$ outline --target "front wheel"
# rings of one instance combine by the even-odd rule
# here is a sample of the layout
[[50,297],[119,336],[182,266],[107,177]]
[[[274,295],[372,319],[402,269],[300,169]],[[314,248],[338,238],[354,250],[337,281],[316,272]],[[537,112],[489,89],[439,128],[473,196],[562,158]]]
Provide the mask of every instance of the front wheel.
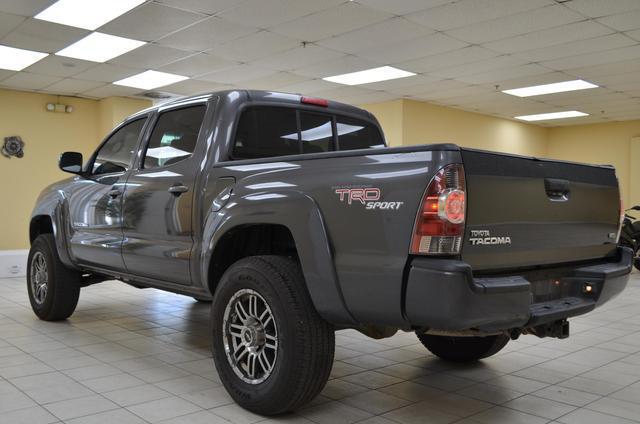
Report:
[[81,273],[68,268],[60,261],[54,239],[53,234],[41,234],[34,241],[29,252],[27,268],[27,286],[30,303],[34,312],[41,320],[50,321],[64,320],[73,314],[77,305],[80,290],[81,278]]
[[503,335],[493,335],[482,337],[459,337],[441,336],[425,334],[417,334],[417,337],[426,348],[435,355],[445,360],[455,362],[470,362],[489,357],[495,354],[505,347],[510,340],[509,336]]
[[278,256],[255,256],[242,259],[231,266],[223,276],[216,291],[211,309],[212,351],[220,379],[231,396],[239,405],[253,412],[264,415],[274,415],[295,410],[310,401],[321,391],[329,377],[333,362],[335,340],[333,328],[318,315],[309,296],[299,265],[291,259]]

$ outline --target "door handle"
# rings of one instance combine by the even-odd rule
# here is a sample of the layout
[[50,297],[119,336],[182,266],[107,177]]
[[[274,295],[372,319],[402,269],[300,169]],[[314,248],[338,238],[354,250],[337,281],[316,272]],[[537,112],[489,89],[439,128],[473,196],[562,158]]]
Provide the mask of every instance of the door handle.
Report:
[[546,193],[550,200],[555,201],[566,201],[569,199],[570,189],[570,184],[568,180],[560,179],[549,178],[545,178],[544,182],[545,188]]
[[186,192],[190,189],[186,186],[181,184],[177,184],[170,187],[169,187],[168,191],[173,194],[177,196],[181,195],[181,194]]
[[113,198],[114,199],[121,195],[123,193],[118,189],[113,189],[108,192],[109,197]]

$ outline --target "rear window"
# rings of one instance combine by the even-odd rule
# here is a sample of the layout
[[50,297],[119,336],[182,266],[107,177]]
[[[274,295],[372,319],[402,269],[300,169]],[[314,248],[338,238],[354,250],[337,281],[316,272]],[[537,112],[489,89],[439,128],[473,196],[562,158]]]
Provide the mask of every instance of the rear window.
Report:
[[334,151],[384,147],[383,137],[377,127],[365,121],[331,114],[313,112],[291,108],[277,107],[256,106],[245,109],[242,113],[237,127],[232,157],[236,159],[248,159]]

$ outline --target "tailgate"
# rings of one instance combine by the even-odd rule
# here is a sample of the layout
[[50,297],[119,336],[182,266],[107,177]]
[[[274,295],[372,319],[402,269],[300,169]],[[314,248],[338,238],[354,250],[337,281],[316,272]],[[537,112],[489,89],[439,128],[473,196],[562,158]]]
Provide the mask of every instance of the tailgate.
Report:
[[552,161],[480,151],[461,149],[465,172],[467,197],[467,215],[462,257],[475,270],[495,270],[582,261],[613,255],[615,251],[619,219],[620,196],[615,171],[612,167],[587,165]]

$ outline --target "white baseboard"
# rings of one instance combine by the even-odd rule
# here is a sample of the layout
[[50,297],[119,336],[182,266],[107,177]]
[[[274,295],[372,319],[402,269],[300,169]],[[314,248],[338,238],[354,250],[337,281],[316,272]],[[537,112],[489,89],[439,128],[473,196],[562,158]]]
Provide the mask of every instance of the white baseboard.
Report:
[[26,250],[0,250],[0,278],[17,277],[25,277],[26,273],[28,253],[30,251]]

